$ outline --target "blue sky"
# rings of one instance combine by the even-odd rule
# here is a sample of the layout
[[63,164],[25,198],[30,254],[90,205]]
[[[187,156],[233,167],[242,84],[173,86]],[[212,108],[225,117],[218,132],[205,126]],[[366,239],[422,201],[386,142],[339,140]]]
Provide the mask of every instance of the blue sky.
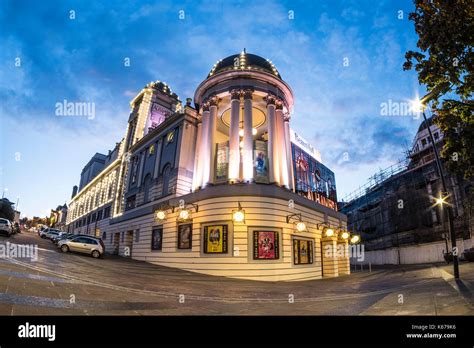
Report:
[[[167,82],[183,101],[190,97],[216,61],[243,49],[271,60],[292,88],[295,96],[295,107],[290,126],[320,150],[324,163],[335,172],[339,198],[365,183],[370,175],[403,157],[403,151],[412,140],[420,120],[405,116],[389,117],[380,115],[380,104],[388,101],[403,102],[424,91],[418,84],[415,72],[402,71],[405,51],[416,48],[417,37],[407,14],[414,9],[411,1],[224,1],[2,1],[0,5],[0,107],[1,157],[0,188],[11,201],[20,200],[19,209],[27,216],[48,214],[50,209],[69,200],[73,184],[78,184],[81,169],[95,152],[106,153],[123,137],[129,113],[129,101],[148,82],[158,80]],[[95,103],[95,117],[61,117],[55,115],[55,104],[64,100]],[[126,58],[130,58],[130,67],[123,65]],[[289,11],[293,11],[294,18],[290,20]]]

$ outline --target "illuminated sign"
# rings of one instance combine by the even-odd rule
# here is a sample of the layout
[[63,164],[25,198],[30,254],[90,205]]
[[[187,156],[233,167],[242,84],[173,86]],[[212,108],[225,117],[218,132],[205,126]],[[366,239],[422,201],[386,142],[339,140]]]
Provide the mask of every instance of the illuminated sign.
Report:
[[312,157],[318,161],[322,163],[321,156],[320,152],[315,149],[314,148],[311,144],[299,135],[292,129],[290,129],[290,138],[291,142],[302,149],[306,152]]

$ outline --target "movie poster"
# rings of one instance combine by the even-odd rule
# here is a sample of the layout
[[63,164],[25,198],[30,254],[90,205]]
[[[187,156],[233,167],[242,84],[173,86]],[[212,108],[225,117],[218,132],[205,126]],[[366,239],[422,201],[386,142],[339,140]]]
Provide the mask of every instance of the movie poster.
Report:
[[204,227],[204,253],[213,254],[223,253],[227,253],[228,233],[227,225],[214,225],[212,226],[208,226]]
[[162,250],[162,242],[163,232],[163,228],[156,228],[152,230],[151,250]]
[[217,144],[216,157],[216,180],[219,181],[227,181],[228,175],[229,152],[228,142],[225,142]]
[[274,231],[254,231],[254,236],[253,240],[254,244],[254,259],[279,259],[279,245],[278,232]]
[[255,170],[254,177],[256,182],[268,182],[268,166],[267,147],[266,142],[257,140],[255,143],[254,159],[255,163],[254,164]]
[[191,249],[192,247],[192,224],[180,224],[182,225],[178,225],[178,249]]
[[304,264],[312,264],[313,262],[313,241],[301,239],[293,239],[294,259],[294,263],[295,265]]

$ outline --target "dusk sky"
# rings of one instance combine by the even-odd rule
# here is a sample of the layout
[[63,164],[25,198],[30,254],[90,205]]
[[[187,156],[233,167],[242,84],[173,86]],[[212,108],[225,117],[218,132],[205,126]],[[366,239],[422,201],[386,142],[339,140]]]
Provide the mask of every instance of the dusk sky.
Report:
[[[164,80],[182,101],[191,96],[216,61],[243,50],[270,59],[293,90],[296,102],[290,126],[321,152],[323,162],[335,173],[339,200],[365,182],[374,173],[404,157],[404,151],[411,142],[421,121],[412,116],[385,116],[381,114],[381,103],[406,102],[425,90],[419,86],[415,71],[403,72],[404,52],[416,48],[417,37],[408,15],[414,8],[411,1],[223,1],[2,1],[0,5],[0,108],[1,156],[0,188],[11,201],[18,201],[22,216],[46,216],[52,208],[69,201],[73,185],[78,184],[82,168],[96,152],[107,153],[124,135],[130,110],[129,102],[149,81]],[[75,116],[55,116],[55,105],[64,101],[95,103],[95,117]],[[130,67],[123,63],[130,59]]]

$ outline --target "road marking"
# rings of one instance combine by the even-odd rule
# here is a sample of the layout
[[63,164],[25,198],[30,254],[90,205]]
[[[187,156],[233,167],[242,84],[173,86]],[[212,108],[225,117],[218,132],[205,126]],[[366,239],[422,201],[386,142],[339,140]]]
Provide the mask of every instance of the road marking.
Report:
[[[179,293],[173,293],[139,289],[100,282],[88,279],[69,275],[53,271],[43,267],[35,266],[16,260],[10,260],[12,262],[25,267],[47,273],[54,274],[55,276],[105,288],[118,291],[124,291],[139,294],[162,297],[169,298],[178,298]],[[390,293],[404,289],[414,287],[419,285],[436,281],[436,279],[426,279],[413,284],[407,284],[399,287],[363,293],[347,294],[301,298],[294,302],[322,302],[326,301],[352,299]],[[186,299],[204,301],[230,303],[257,303],[288,302],[288,298],[283,296],[279,298],[270,298],[216,297],[194,295],[186,294]]]

